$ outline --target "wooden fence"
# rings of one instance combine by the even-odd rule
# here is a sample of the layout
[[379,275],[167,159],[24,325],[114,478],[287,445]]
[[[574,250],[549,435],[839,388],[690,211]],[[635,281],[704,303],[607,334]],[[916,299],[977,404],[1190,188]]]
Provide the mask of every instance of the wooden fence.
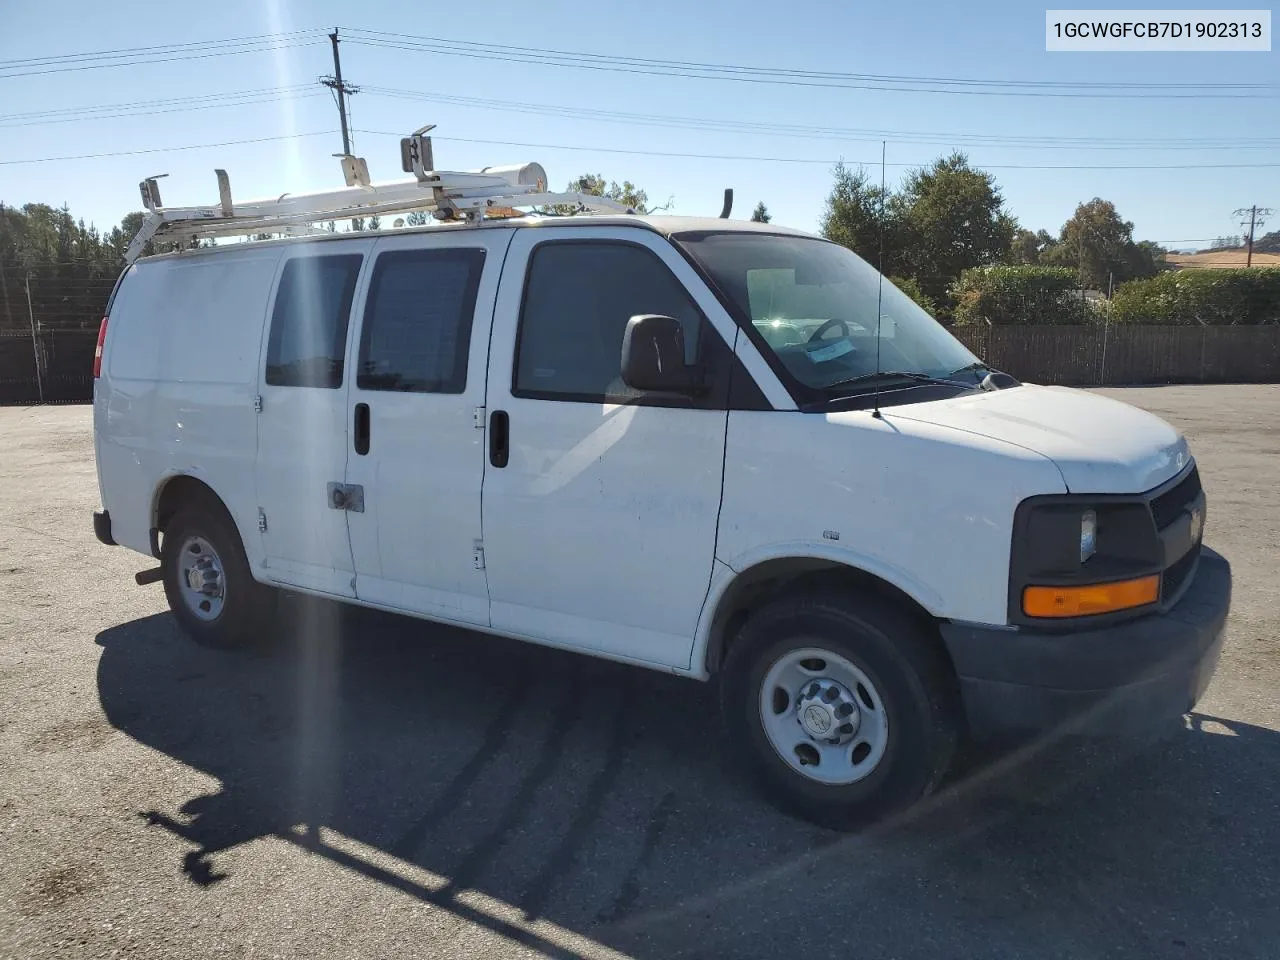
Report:
[[984,361],[1022,380],[1036,383],[1080,386],[1177,383],[1280,383],[1280,326],[1157,326],[1112,324],[1104,326],[991,326],[984,324],[952,327],[951,332]]
[[[1023,381],[1078,386],[1177,383],[1280,383],[1280,326],[1029,326],[984,326],[954,326],[950,331],[983,360]],[[0,331],[0,403],[60,402],[89,402],[92,398],[92,363],[97,330],[39,332],[34,345],[29,332]]]
[[14,331],[0,331],[0,404],[22,404],[44,402],[91,402],[93,389],[92,368],[98,331],[70,330],[40,332],[33,338],[30,332]]

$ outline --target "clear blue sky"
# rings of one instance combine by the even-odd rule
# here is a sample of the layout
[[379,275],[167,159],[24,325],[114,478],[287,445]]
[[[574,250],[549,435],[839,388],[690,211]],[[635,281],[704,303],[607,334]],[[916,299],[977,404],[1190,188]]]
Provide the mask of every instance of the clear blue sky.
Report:
[[[739,217],[763,199],[779,223],[814,230],[830,183],[830,160],[877,161],[879,142],[638,125],[431,101],[430,94],[670,116],[933,133],[938,144],[888,142],[889,181],[946,151],[957,134],[1029,137],[1169,138],[1280,137],[1280,99],[1065,99],[822,89],[641,75],[494,61],[343,43],[343,74],[358,85],[420,92],[422,103],[363,92],[351,104],[355,129],[406,133],[424,122],[436,122],[436,165],[450,170],[537,159],[558,188],[581,171],[634,181],[678,213],[716,214],[724,186],[735,187]],[[1050,81],[1280,83],[1280,53],[1202,54],[1051,54],[1044,51],[1044,6],[1019,2],[869,3],[655,0],[640,4],[568,2],[462,4],[253,0],[168,4],[121,1],[6,5],[0,55],[5,60],[343,26],[465,40],[627,56],[892,75]],[[0,120],[0,201],[68,203],[73,212],[106,227],[139,205],[136,184],[145,175],[168,172],[161,186],[166,204],[215,202],[214,166],[227,167],[235,195],[244,199],[340,184],[336,108],[323,90],[321,95],[134,117],[19,126]],[[1231,210],[1254,203],[1280,209],[1280,169],[1119,170],[999,169],[1001,165],[1128,165],[1276,163],[1280,148],[1189,149],[968,146],[971,161],[995,172],[1010,210],[1027,227],[1056,232],[1078,203],[1098,195],[1114,201],[1140,240],[1197,240],[1237,232]],[[308,84],[333,68],[327,42],[268,52],[0,79],[0,115],[101,106],[159,98],[199,97]],[[72,161],[8,164],[2,161],[201,144],[322,131],[327,135],[214,148]],[[376,179],[400,178],[396,137],[357,132],[354,143]],[[605,150],[742,155],[824,161],[805,163],[644,156]],[[570,149],[469,143],[451,137],[574,146]]]

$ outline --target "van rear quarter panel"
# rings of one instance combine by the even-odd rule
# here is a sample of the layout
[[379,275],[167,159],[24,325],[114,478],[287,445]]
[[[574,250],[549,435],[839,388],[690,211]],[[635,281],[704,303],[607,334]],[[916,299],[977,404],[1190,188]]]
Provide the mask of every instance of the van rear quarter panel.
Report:
[[122,285],[110,313],[103,373],[94,402],[100,482],[104,505],[111,513],[116,542],[147,554],[155,493],[166,477],[185,473],[203,480],[221,497],[237,523],[251,560],[259,549],[258,538],[246,535],[253,527],[255,497],[252,466],[256,455],[257,415],[253,407],[265,316],[282,249],[274,247],[185,255],[138,263]]

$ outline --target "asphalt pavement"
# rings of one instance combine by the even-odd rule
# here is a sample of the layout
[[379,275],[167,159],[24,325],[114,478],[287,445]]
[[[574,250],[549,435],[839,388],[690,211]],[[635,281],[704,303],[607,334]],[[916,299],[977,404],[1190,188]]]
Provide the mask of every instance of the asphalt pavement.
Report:
[[476,634],[309,601],[290,601],[276,642],[257,652],[221,653],[199,649],[179,635],[159,585],[136,587],[132,575],[153,561],[94,540],[89,515],[98,505],[89,407],[0,408],[0,957],[368,957],[903,958],[1270,958],[1280,954],[1280,386],[1204,386],[1104,390],[1165,417],[1188,433],[1209,500],[1206,541],[1234,564],[1235,600],[1219,674],[1195,713],[1157,742],[1112,745],[1066,741],[1003,757],[973,752],[940,795],[907,817],[849,837],[786,818],[761,802],[728,761],[712,688],[703,684]]

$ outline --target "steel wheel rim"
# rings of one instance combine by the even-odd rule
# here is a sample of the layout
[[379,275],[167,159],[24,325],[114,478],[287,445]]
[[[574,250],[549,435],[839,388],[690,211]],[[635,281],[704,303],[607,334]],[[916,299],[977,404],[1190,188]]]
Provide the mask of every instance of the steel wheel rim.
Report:
[[867,674],[844,656],[820,647],[804,647],[787,652],[777,659],[766,673],[759,692],[759,708],[763,730],[772,748],[792,770],[812,781],[833,786],[856,783],[871,774],[882,759],[888,743],[889,724],[882,696]]
[[205,622],[210,622],[219,618],[225,603],[225,571],[220,556],[206,538],[193,534],[183,541],[178,556],[178,586],[185,606],[192,615]]

